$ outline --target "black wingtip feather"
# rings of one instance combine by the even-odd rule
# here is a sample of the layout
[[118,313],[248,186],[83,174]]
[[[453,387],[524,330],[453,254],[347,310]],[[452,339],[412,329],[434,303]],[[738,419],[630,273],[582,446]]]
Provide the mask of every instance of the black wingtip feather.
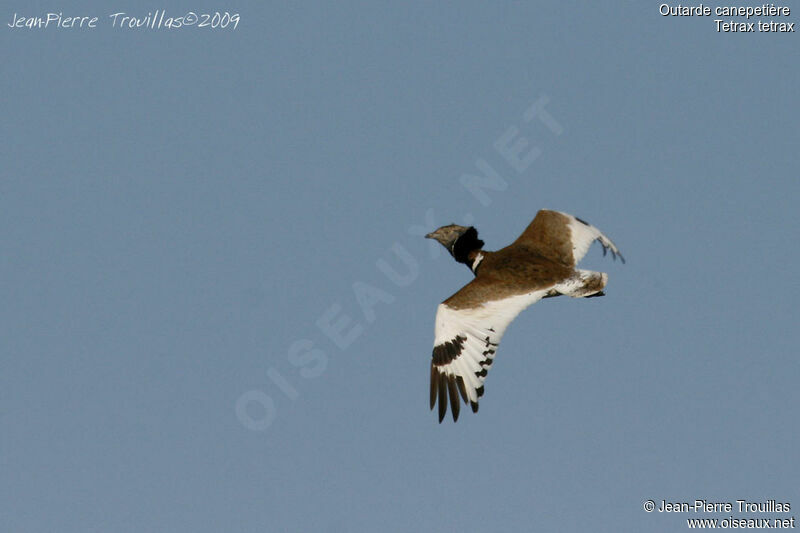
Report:
[[447,407],[447,378],[443,373],[439,373],[438,385],[439,407],[438,413],[439,417],[439,423],[441,423],[446,415]]
[[433,364],[431,364],[430,390],[430,408],[432,411],[436,403],[438,380],[438,372]]
[[464,403],[468,403],[468,395],[467,393],[465,384],[462,376],[457,376],[456,380],[459,391],[464,402]]
[[458,419],[460,408],[460,403],[455,378],[452,376],[448,376],[448,384],[450,404],[452,416],[455,423]]

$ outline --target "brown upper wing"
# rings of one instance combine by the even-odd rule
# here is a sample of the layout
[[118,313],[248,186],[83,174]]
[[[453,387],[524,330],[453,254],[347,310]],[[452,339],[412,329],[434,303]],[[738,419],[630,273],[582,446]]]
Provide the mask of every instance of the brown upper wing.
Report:
[[600,242],[603,247],[604,256],[609,249],[615,259],[618,255],[624,263],[624,258],[612,241],[595,227],[580,219],[569,214],[548,210],[540,210],[534,219],[517,240],[512,245],[523,245],[547,258],[569,266],[574,267],[586,253],[592,242],[596,240]]
[[534,219],[513,244],[518,245],[524,245],[534,250],[545,257],[563,264],[571,266],[575,264],[572,251],[571,233],[568,227],[570,219],[561,213],[548,210],[540,210]]

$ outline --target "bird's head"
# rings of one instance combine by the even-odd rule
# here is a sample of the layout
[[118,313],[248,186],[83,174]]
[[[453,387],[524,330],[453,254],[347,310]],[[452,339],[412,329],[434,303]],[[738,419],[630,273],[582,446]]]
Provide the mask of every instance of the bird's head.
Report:
[[427,238],[434,239],[444,246],[448,251],[452,251],[453,246],[457,240],[469,230],[469,228],[453,224],[445,226],[441,227],[434,231],[424,236]]
[[482,248],[484,242],[477,237],[478,233],[474,227],[465,227],[454,224],[441,227],[425,236],[427,238],[435,239],[446,248],[457,261],[466,263],[469,252]]

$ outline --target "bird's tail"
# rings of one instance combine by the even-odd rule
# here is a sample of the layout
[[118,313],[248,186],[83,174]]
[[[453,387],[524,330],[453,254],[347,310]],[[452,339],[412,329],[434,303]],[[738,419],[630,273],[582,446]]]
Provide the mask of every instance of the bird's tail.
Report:
[[605,273],[586,270],[576,270],[574,276],[557,285],[555,289],[558,293],[577,298],[597,296],[602,295],[602,291],[606,285],[608,280],[608,275]]

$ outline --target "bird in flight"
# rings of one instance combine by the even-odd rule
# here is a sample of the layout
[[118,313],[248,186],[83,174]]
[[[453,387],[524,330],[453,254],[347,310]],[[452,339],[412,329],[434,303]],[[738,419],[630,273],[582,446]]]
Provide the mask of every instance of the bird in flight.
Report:
[[478,412],[478,399],[484,394],[484,382],[494,360],[499,343],[507,327],[521,311],[543,298],[565,295],[577,298],[603,296],[608,277],[606,273],[577,269],[577,265],[596,239],[602,246],[604,256],[609,250],[614,258],[624,259],[616,245],[595,227],[572,215],[550,210],[540,210],[519,238],[508,246],[495,252],[485,251],[476,229],[453,224],[441,227],[425,236],[441,243],[457,262],[465,264],[475,274],[475,278],[438,306],[435,324],[435,336],[430,373],[430,408],[434,408],[438,400],[439,423],[445,418],[449,399],[453,420],[457,421],[460,409],[460,397],[474,412]]

